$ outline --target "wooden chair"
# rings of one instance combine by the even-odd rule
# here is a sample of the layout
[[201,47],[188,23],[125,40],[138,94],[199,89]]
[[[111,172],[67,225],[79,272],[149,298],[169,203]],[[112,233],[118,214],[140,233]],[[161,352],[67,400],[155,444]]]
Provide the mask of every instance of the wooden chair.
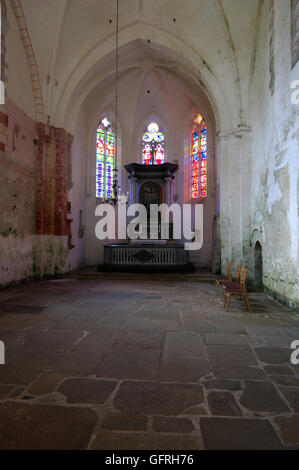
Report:
[[246,289],[246,282],[247,272],[248,272],[247,268],[243,268],[241,269],[240,280],[240,284],[237,288],[237,286],[226,286],[224,301],[224,306],[228,312],[228,309],[230,304],[231,296],[236,295],[240,296],[240,298],[244,298],[246,304],[249,311],[250,312],[252,311],[251,308]]
[[241,265],[237,265],[235,271],[235,279],[234,283],[233,281],[226,280],[228,281],[222,281],[222,293],[223,301],[225,297],[226,287],[237,287],[237,289],[240,285],[240,281]]
[[229,261],[227,267],[227,276],[217,276],[216,279],[215,286],[216,294],[218,295],[219,288],[220,284],[222,284],[223,281],[228,281],[232,282],[232,275],[231,277],[232,272],[232,268],[233,266],[231,261]]

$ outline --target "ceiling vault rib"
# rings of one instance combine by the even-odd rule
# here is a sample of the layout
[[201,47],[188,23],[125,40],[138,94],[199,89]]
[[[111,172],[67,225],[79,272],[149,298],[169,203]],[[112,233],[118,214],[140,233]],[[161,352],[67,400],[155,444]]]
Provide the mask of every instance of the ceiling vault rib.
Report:
[[238,92],[239,110],[239,114],[240,124],[243,124],[243,103],[241,90],[240,85],[240,74],[238,62],[235,45],[233,39],[231,30],[228,19],[225,12],[222,0],[215,0],[215,2],[219,15],[221,21],[223,26],[227,41],[228,49],[230,53],[233,72],[235,77],[234,76],[235,85],[237,88]]
[[21,39],[24,47],[30,74],[33,96],[35,115],[36,121],[44,122],[44,103],[41,85],[39,72],[34,51],[28,29],[22,5],[20,0],[11,0],[12,5],[13,9],[17,22],[20,34]]
[[47,89],[46,102],[46,112],[47,116],[51,116],[51,109],[53,90],[54,81],[55,75],[56,65],[58,50],[61,37],[61,34],[66,14],[67,9],[69,4],[69,0],[64,0],[61,2],[60,13],[56,33],[54,37],[53,50],[51,57],[50,66],[48,75],[49,77],[49,81]]

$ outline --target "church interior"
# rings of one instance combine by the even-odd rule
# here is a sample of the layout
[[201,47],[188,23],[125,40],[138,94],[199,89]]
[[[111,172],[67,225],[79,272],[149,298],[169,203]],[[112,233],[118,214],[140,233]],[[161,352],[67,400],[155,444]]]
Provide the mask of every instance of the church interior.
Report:
[[[299,0],[1,0],[0,135],[0,450],[299,450]],[[140,218],[135,237],[121,236],[121,220],[128,225],[129,207],[143,204],[146,217],[154,204],[176,207],[166,223],[158,217],[156,223]],[[97,235],[102,208],[116,215],[115,228],[104,238]],[[190,209],[190,237],[186,235],[183,215]],[[202,226],[197,232],[195,210],[202,210]],[[199,249],[190,248],[198,232],[203,240]],[[127,213],[120,219],[122,204]]]

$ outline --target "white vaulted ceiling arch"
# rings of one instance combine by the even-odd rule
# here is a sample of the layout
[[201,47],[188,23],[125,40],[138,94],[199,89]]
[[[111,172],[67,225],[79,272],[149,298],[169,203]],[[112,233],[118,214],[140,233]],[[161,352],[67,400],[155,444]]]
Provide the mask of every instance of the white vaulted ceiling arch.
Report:
[[[220,131],[228,132],[246,121],[251,62],[259,0],[241,2],[237,0],[170,0],[158,1],[122,0],[120,4],[120,47],[126,47],[138,40],[145,41],[149,39],[158,52],[167,51],[169,63],[197,83],[202,84],[218,112]],[[39,69],[46,110],[52,124],[71,128],[68,112],[74,105],[74,110],[81,107],[76,101],[83,103],[85,98],[102,77],[105,60],[113,52],[115,44],[115,3],[104,0],[39,0],[37,8],[35,0],[23,0],[23,6]],[[160,57],[165,63],[165,54]]]

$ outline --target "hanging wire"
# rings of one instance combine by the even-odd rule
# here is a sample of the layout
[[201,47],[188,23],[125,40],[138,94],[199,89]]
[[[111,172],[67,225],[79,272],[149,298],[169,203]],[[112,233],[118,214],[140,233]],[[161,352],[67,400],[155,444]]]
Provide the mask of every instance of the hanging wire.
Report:
[[118,89],[119,67],[119,37],[118,39],[119,31],[119,0],[116,0],[116,41],[115,48],[116,52],[115,59],[115,149],[114,170],[113,193],[113,198],[116,204],[118,197],[118,181],[117,174],[118,170],[117,167],[118,145]]

